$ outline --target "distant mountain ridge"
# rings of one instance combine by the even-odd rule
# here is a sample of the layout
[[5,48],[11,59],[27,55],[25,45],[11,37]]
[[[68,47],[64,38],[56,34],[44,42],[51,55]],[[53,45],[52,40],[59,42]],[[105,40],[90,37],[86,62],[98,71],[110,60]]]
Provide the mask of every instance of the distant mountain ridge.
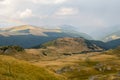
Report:
[[52,40],[54,40],[58,38],[70,37],[71,38],[83,38],[87,40],[89,40],[94,44],[95,44],[100,47],[104,49],[109,49],[114,48],[119,46],[120,41],[119,36],[120,38],[120,32],[119,30],[115,32],[108,36],[109,37],[111,37],[112,34],[112,38],[108,38],[108,41],[105,42],[93,40],[94,39],[90,36],[84,33],[78,31],[76,27],[71,26],[67,25],[63,25],[54,29],[50,29],[39,27],[28,25],[21,25],[23,26],[18,26],[6,28],[0,28],[0,46],[18,45],[19,45],[25,48],[31,48],[44,43],[48,42]]
[[41,44],[49,41],[52,40],[63,37],[82,37],[86,39],[93,39],[90,36],[84,33],[79,32],[71,26],[67,26],[67,29],[66,26],[61,27],[61,26],[56,29],[50,29],[38,27],[29,25],[21,25],[23,26],[18,26],[7,28],[1,28],[0,31],[0,46],[9,45],[19,45],[25,48],[30,48],[39,44]]
[[103,39],[105,41],[110,41],[118,39],[120,39],[120,30],[115,32],[111,34],[110,34]]
[[120,39],[114,39],[116,40],[112,40],[107,42],[98,41],[94,40],[90,40],[91,43],[95,44],[100,47],[106,50],[111,49],[113,49],[120,46]]
[[61,31],[68,34],[72,36],[79,37],[80,36],[86,39],[90,40],[94,39],[92,37],[87,34],[83,33],[78,31],[78,28],[71,26],[67,25],[63,25],[61,26],[60,27]]
[[[99,31],[95,29],[91,34],[96,40],[97,40],[106,41],[104,42],[110,41],[109,36],[112,36],[112,34],[113,34],[120,31],[120,25],[115,25],[117,26],[112,26],[100,28]],[[113,36],[113,37],[114,37],[115,36]]]
[[38,27],[36,27],[28,25],[24,25],[20,26],[17,26],[9,28],[5,28],[1,29],[0,34],[4,36],[7,35],[5,36],[19,35],[30,35],[31,34],[32,35],[41,36],[45,36],[47,35],[43,33],[48,32],[59,32],[57,33],[62,32],[58,29],[46,29]]

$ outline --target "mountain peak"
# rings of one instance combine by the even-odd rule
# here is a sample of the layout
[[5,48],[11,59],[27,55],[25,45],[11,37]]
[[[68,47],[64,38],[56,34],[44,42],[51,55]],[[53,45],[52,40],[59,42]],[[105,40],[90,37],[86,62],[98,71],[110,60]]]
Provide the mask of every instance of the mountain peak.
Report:
[[15,31],[28,29],[32,30],[30,29],[34,29],[36,28],[30,25],[23,25],[21,26],[17,26],[10,28],[8,29],[10,30]]

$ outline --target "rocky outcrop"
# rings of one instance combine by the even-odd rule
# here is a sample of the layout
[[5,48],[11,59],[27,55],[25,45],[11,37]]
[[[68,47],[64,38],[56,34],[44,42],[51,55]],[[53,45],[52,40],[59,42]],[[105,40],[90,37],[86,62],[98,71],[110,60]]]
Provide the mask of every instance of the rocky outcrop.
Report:
[[75,54],[84,53],[98,51],[104,50],[103,49],[96,45],[92,43],[88,40],[81,38],[58,38],[57,40],[51,41],[46,43],[41,46],[43,48],[46,50],[50,50],[46,52],[54,51],[55,52],[56,50],[57,53],[61,53],[65,55],[70,55]]
[[96,45],[90,42],[90,41],[83,38],[71,38],[68,37],[64,38],[59,38],[55,40],[48,42],[40,46],[42,47],[39,48],[45,49],[43,51],[43,55],[47,56],[51,55],[51,56],[55,55],[59,55],[70,56],[73,54],[79,54],[92,52],[103,51],[103,49]]
[[25,50],[21,47],[19,46],[1,46],[0,49],[0,54],[10,54],[18,52],[21,52]]

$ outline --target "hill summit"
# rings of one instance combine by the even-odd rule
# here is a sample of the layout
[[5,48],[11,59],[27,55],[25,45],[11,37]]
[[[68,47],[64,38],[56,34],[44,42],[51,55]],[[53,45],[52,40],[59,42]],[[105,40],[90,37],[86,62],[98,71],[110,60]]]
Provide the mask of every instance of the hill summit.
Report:
[[98,46],[97,46],[89,41],[90,40],[87,40],[83,38],[72,38],[66,37],[68,38],[59,38],[55,40],[48,42],[40,46],[37,46],[37,48],[41,47],[41,48],[45,49],[44,52],[46,54],[50,54],[50,52],[53,56],[53,53],[59,54],[58,53],[64,54],[65,52],[65,54],[68,53],[72,53],[70,54],[75,53],[73,54],[78,53],[80,53],[89,51],[93,52],[91,51],[97,51],[104,50]]

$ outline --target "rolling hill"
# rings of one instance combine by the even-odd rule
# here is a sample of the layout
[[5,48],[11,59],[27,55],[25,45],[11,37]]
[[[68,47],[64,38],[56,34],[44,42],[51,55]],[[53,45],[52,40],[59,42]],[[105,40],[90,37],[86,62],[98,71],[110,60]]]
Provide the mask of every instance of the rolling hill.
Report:
[[[119,62],[120,62],[119,58],[120,58],[119,52],[120,54],[120,48],[112,49],[107,51],[101,52],[99,52],[99,50],[103,50],[95,44],[88,40],[81,38],[58,38],[58,39],[42,44],[44,45],[39,46],[38,45],[39,49],[25,49],[25,52],[24,49],[18,46],[6,46],[0,47],[0,50],[3,50],[3,52],[4,53],[0,54],[0,80],[92,80],[90,79],[97,80],[113,80],[120,79],[119,74],[120,66]],[[81,53],[79,53],[83,51],[91,51],[86,53],[88,54]],[[6,51],[10,53],[5,53]],[[11,51],[12,49],[12,53]]]
[[[55,41],[51,43],[52,42],[44,44],[43,43],[43,47],[47,49],[49,54],[47,55],[48,56],[44,55],[44,60],[42,59],[35,62],[33,64],[40,66],[42,65],[40,64],[44,64],[41,66],[45,67],[50,70],[57,74],[59,74],[66,77],[67,79],[68,80],[119,80],[120,78],[119,73],[120,67],[120,53],[120,48],[118,48],[102,52],[91,52],[86,54],[82,54],[64,55],[65,56],[55,58],[55,56],[53,54],[54,51],[55,53],[54,47],[57,47],[56,50],[61,50],[59,49],[66,50],[66,46],[74,46],[71,48],[75,47],[76,51],[79,50],[72,44],[77,45],[78,43],[73,40],[75,40],[77,39],[73,39],[69,40],[71,38],[67,38],[63,39],[58,39]],[[52,57],[54,57],[54,59],[52,58],[50,58],[50,53]],[[70,51],[74,50],[70,48],[69,48]],[[68,39],[69,41],[69,45],[67,42]],[[58,52],[54,54],[59,54],[59,52]],[[83,46],[83,44],[80,45]],[[80,47],[79,44],[78,47]],[[49,52],[52,51],[52,53]],[[58,41],[61,40],[63,41]],[[77,40],[78,41],[78,38]],[[85,48],[85,45],[84,46]]]
[[39,66],[40,67],[31,64],[25,61],[19,60],[9,56],[1,55],[0,56],[0,66],[1,64],[0,69],[0,80],[63,80],[65,79],[61,77],[57,75],[56,75],[48,70],[44,68]]
[[67,55],[78,54],[86,52],[88,52],[92,51],[90,52],[95,51],[102,51],[103,49],[98,46],[97,46],[89,41],[90,40],[87,40],[83,38],[73,38],[68,37],[64,38],[59,38],[55,40],[51,41],[48,42],[41,45],[36,46],[35,48],[39,48],[43,49],[42,52],[44,55],[49,56],[55,56],[58,55],[56,56]]

